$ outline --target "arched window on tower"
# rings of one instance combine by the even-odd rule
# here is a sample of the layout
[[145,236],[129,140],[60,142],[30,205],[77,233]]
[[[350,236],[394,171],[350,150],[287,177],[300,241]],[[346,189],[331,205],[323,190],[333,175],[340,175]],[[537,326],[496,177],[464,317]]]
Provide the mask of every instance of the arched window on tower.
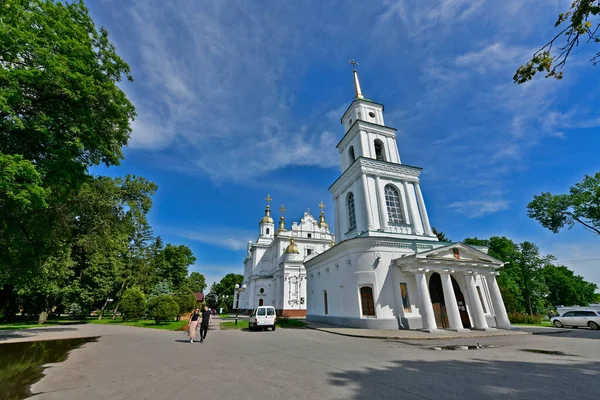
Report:
[[266,234],[269,235],[270,233],[270,229],[268,228],[266,228]]
[[376,159],[382,161],[386,161],[385,159],[384,150],[384,146],[382,141],[378,139],[377,138],[374,142],[375,153]]
[[398,192],[397,188],[389,184],[384,187],[389,222],[396,224],[405,224],[403,213],[401,199]]
[[354,197],[352,192],[350,192],[347,196],[347,200],[348,224],[348,232],[352,231],[356,229],[356,217],[355,212]]
[[355,160],[355,156],[354,147],[350,145],[348,153],[349,157],[350,164],[352,164]]

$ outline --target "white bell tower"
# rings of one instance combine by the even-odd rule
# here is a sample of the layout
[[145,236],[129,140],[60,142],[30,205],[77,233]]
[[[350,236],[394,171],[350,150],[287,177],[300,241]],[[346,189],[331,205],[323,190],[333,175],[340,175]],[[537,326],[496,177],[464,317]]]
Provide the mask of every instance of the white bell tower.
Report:
[[396,129],[384,125],[384,106],[365,98],[361,90],[356,67],[357,63],[352,59],[355,90],[355,98],[341,118],[345,134],[337,146],[340,154],[342,175],[328,188],[334,199],[336,242],[360,236],[391,236],[436,241],[437,237],[432,233],[424,201],[419,184],[420,168],[402,165],[396,141]]

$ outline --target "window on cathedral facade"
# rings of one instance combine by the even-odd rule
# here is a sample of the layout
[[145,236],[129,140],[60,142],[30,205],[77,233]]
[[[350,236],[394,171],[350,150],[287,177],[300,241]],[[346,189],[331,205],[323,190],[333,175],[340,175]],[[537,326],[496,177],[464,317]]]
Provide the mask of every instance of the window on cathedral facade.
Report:
[[270,234],[270,229],[268,228],[266,228],[266,233],[267,235]]
[[348,221],[348,231],[352,231],[356,229],[356,217],[355,212],[354,197],[352,192],[350,192],[347,197],[347,201]]
[[385,161],[384,150],[384,146],[382,142],[378,139],[376,140],[375,140],[374,144],[376,159],[381,161]]
[[350,146],[348,154],[349,154],[350,165],[351,164],[355,161],[355,156],[354,147],[352,146]]
[[323,292],[324,306],[324,314],[327,315],[328,313],[328,304],[327,291],[325,291]]
[[385,191],[385,196],[388,214],[389,222],[397,224],[405,224],[403,214],[401,201],[398,190],[394,186],[387,184],[384,189]]
[[362,309],[362,316],[375,316],[375,310],[373,298],[373,289],[369,286],[365,286],[360,288],[360,294]]

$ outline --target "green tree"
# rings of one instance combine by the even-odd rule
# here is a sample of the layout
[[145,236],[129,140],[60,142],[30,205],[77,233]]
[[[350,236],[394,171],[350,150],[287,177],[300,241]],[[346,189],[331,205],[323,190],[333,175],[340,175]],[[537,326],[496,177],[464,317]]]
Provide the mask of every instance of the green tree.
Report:
[[527,313],[531,315],[538,314],[545,305],[544,302],[547,292],[542,273],[542,268],[552,262],[554,257],[549,255],[544,257],[540,256],[538,247],[534,244],[529,242],[524,242],[519,245],[520,255],[514,267],[516,271],[517,281],[521,290]]
[[163,295],[156,296],[149,299],[148,304],[148,309],[152,318],[154,319],[157,324],[164,321],[168,321],[172,320],[176,318],[179,312],[179,306],[177,303],[170,295],[162,294]]
[[[600,21],[598,17],[600,13],[600,3],[596,0],[574,0],[569,10],[559,15],[554,27],[563,27],[560,31],[546,44],[533,54],[532,59],[525,64],[518,68],[513,78],[516,83],[522,84],[532,79],[536,73],[542,72],[546,73],[546,78],[551,77],[562,79],[562,69],[572,51],[581,41],[599,43],[600,37],[598,33],[600,26]],[[600,51],[594,55],[590,61],[595,65],[600,61]]]
[[542,275],[547,288],[548,288],[547,305],[553,307],[560,305],[566,306],[583,305],[587,305],[595,302],[596,296],[595,292],[598,288],[596,284],[585,281],[581,276],[575,274],[565,266],[546,265],[542,269]]
[[123,77],[130,79],[129,66],[117,55],[106,30],[96,28],[82,1],[61,3],[48,0],[17,1],[7,0],[0,2],[0,137],[0,278],[3,307],[14,309],[16,297],[39,298],[38,305],[47,310],[50,302],[61,301],[56,288],[63,286],[62,280],[69,274],[74,221],[79,217],[76,195],[91,179],[87,168],[97,164],[118,165],[123,156],[121,148],[127,144],[131,132],[130,123],[135,114],[134,108],[118,85]]
[[179,308],[179,312],[177,316],[177,321],[179,321],[181,316],[186,313],[190,312],[196,307],[197,303],[196,298],[193,292],[186,288],[181,288],[176,291],[173,295],[174,300],[178,303]]
[[120,306],[121,312],[123,316],[123,319],[140,318],[144,314],[146,307],[146,299],[144,294],[139,287],[131,287],[126,290],[123,295]]
[[150,292],[150,297],[154,297],[162,295],[171,295],[173,292],[173,288],[170,282],[165,280],[158,283],[154,286]]
[[586,175],[582,182],[576,184],[570,188],[569,194],[563,194],[553,195],[547,192],[534,196],[534,199],[528,205],[528,216],[535,219],[544,227],[556,233],[565,226],[572,228],[576,223],[581,225],[586,229],[596,235],[600,235],[600,171],[593,176]]
[[435,227],[432,227],[432,231],[434,235],[436,235],[439,241],[446,242],[451,242],[451,239],[450,239],[446,236],[444,232],[440,231],[437,231]]
[[[219,283],[214,283],[211,287],[209,295],[207,296],[209,301],[213,301],[216,295],[219,299],[218,304],[221,304],[221,302],[226,302],[228,310],[233,308],[234,296],[233,298],[235,285],[237,284],[241,285],[243,281],[243,275],[233,273],[229,273],[223,277]],[[225,300],[222,299],[225,295]]]
[[192,272],[187,278],[186,283],[187,287],[193,292],[196,293],[203,292],[206,287],[206,284],[204,275],[200,273],[196,272]]
[[162,251],[162,260],[157,273],[161,280],[169,281],[175,288],[178,288],[185,283],[188,273],[188,267],[194,264],[196,260],[190,248],[184,245],[176,246],[168,243]]

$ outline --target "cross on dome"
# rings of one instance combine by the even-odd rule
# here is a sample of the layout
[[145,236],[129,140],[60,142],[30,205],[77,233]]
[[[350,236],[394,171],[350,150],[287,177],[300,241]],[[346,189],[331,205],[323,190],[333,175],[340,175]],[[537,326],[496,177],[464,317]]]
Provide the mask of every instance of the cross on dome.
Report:
[[361,90],[357,72],[356,67],[356,66],[360,64],[353,59],[348,62],[353,66],[354,83],[355,85],[356,99],[364,99],[364,95],[363,95]]

